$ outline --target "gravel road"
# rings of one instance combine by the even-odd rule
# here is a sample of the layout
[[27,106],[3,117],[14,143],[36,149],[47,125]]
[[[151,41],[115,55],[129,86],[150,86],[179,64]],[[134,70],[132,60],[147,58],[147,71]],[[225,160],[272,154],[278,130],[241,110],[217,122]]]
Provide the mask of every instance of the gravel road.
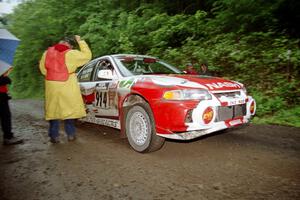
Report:
[[25,140],[24,144],[13,146],[0,146],[0,200],[155,200],[188,200],[265,199],[300,199],[300,128],[265,125],[251,125],[243,128],[230,130],[224,133],[212,135],[187,142],[180,142],[168,139],[162,149],[156,152],[145,154],[138,153],[131,149],[126,139],[120,138],[117,130],[85,123],[77,125],[78,139],[74,142],[67,142],[65,132],[61,131],[61,143],[54,145],[48,142],[47,132],[48,124],[43,118],[43,102],[38,100],[12,100],[11,105],[13,120],[13,129],[16,135],[23,137]]

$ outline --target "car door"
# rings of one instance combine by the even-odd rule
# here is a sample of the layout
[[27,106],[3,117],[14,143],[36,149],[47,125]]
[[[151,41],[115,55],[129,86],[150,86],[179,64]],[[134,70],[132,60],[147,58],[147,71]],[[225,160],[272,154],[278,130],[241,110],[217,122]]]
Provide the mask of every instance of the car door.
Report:
[[94,91],[94,100],[92,103],[92,111],[96,120],[100,124],[110,126],[116,128],[120,127],[119,119],[118,100],[117,90],[118,76],[115,68],[112,63],[108,58],[104,58],[99,60],[98,61],[93,72],[93,83],[95,88]]
[[87,112],[88,113],[92,112],[92,105],[95,100],[95,85],[96,85],[93,80],[93,76],[95,69],[96,66],[98,62],[98,60],[93,60],[84,66],[79,72],[77,76],[79,82],[81,94],[82,94],[83,100],[86,106]]

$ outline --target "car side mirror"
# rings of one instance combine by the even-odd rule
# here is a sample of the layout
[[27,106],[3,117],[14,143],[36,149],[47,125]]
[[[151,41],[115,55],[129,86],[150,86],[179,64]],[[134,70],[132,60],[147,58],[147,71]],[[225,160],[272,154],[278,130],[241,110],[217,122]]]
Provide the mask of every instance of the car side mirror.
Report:
[[114,78],[112,72],[112,70],[100,70],[97,75],[98,78],[103,79],[113,79]]

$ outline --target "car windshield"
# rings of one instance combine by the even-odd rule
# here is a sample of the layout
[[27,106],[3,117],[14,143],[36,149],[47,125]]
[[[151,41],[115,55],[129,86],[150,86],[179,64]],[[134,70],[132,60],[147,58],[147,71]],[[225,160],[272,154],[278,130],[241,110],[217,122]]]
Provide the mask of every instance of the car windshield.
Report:
[[116,62],[119,67],[119,69],[124,76],[129,76],[147,74],[182,74],[183,72],[176,68],[166,63],[155,58],[151,57],[132,55],[124,55],[120,56],[115,56],[114,58]]

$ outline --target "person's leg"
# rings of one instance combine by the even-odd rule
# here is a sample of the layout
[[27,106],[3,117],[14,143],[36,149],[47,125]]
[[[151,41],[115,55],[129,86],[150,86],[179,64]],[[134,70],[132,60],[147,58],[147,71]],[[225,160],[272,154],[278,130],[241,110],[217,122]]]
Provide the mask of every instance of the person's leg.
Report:
[[0,104],[0,115],[1,125],[3,132],[3,144],[6,145],[12,145],[19,144],[23,143],[23,139],[18,138],[13,136],[12,130],[11,113],[10,111],[8,99],[1,99]]
[[64,120],[64,128],[67,135],[68,136],[68,140],[71,141],[75,139],[75,120],[73,119],[68,119]]
[[8,100],[2,100],[0,103],[0,111],[1,125],[3,132],[3,138],[5,139],[9,139],[13,138],[13,134],[11,130],[12,130],[11,119],[11,112],[10,112]]
[[49,140],[53,143],[55,143],[59,142],[59,120],[49,120],[49,130],[48,134],[51,140]]

